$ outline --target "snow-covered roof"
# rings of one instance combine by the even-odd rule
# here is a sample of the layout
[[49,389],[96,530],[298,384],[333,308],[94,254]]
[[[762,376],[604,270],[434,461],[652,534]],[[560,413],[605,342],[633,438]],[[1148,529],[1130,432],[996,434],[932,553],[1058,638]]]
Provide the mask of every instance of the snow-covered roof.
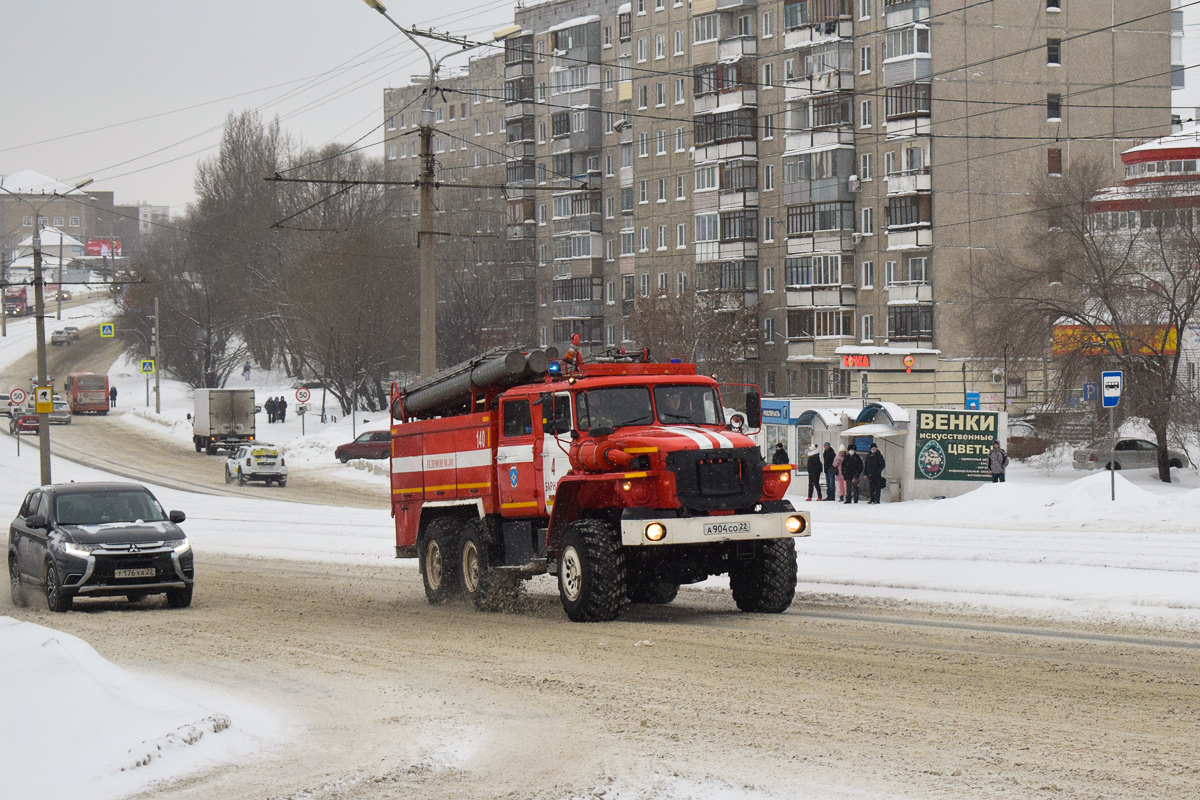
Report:
[[[40,241],[43,248],[50,246],[57,247],[61,245],[68,247],[84,247],[83,243],[58,229],[52,226],[46,226],[41,230]],[[18,248],[32,247],[33,242],[32,235],[28,235],[18,244]]]
[[927,354],[940,355],[941,351],[937,349],[913,347],[844,345],[836,348],[835,353],[839,355],[892,355]]
[[632,7],[632,3],[624,3],[619,6],[617,13],[620,14],[626,14],[631,13]]
[[842,424],[843,417],[847,417],[851,419],[855,418],[860,409],[844,409],[807,407],[797,417],[810,413],[817,415],[828,428]]
[[864,436],[869,436],[883,438],[890,438],[902,436],[906,434],[905,430],[886,424],[874,422],[849,428],[840,433],[840,437],[845,438],[854,438]]
[[1156,180],[1144,183],[1108,187],[1100,190],[1095,194],[1090,202],[1108,202],[1130,200],[1168,200],[1179,198],[1200,196],[1200,182],[1193,176],[1175,176],[1175,180]]
[[3,177],[0,181],[0,187],[9,192],[20,194],[51,194],[57,192],[61,193],[73,190],[73,186],[61,182],[35,171],[26,169]]
[[719,106],[707,112],[696,112],[699,113],[718,114],[731,112],[739,110],[743,107],[743,103],[739,101],[740,102],[731,103]]
[[1184,147],[1200,147],[1200,123],[1123,151],[1122,155],[1151,152],[1161,150],[1169,150]]
[[588,15],[574,18],[550,27],[546,30],[549,34],[560,30],[564,30],[594,22],[599,22],[601,18],[599,15]]

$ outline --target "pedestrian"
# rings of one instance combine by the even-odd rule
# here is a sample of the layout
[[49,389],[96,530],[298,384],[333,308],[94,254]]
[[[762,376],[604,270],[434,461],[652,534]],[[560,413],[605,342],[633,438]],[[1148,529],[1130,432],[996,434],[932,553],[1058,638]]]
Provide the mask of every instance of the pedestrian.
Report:
[[881,500],[881,492],[885,483],[883,472],[886,466],[886,462],[876,443],[872,442],[869,452],[865,460],[863,471],[869,482],[869,504],[879,504]]
[[115,408],[117,404],[117,399],[118,391],[116,387],[112,386],[109,391],[108,397],[110,404],[110,408]]
[[288,403],[284,397],[280,396],[277,402],[277,411],[280,423],[286,421],[286,415]]
[[264,410],[266,411],[268,418],[268,423],[274,423],[276,410],[275,405],[275,401],[273,397],[269,397],[264,404]]
[[815,489],[816,497],[817,501],[822,501],[822,496],[821,489],[823,465],[819,449],[814,445],[808,450],[806,466],[808,477],[808,494],[807,499],[811,500]]
[[772,457],[772,463],[778,465],[791,463],[783,442],[776,444],[776,448]]
[[846,496],[844,502],[848,504],[858,502],[860,477],[863,471],[863,460],[857,453],[856,446],[852,444],[848,446],[846,457],[843,460],[841,467],[846,484]]
[[833,463],[837,455],[829,443],[825,441],[822,452],[823,470],[826,483],[826,499],[831,500],[834,498],[835,483],[835,477],[833,467]]
[[837,453],[834,459],[834,463],[833,467],[835,475],[837,488],[837,500],[840,502],[844,501],[846,493],[846,483],[842,473],[842,465],[846,455],[846,446],[840,445]]
[[244,380],[249,381],[251,373],[251,366],[249,361],[247,361],[244,366],[243,373]]
[[1001,483],[1005,482],[1005,471],[1010,462],[1006,452],[1002,449],[998,440],[995,440],[988,455],[988,470],[992,477],[992,483]]
[[731,416],[729,424],[727,425],[727,429],[733,432],[743,433],[745,429],[744,417],[740,414],[736,413]]

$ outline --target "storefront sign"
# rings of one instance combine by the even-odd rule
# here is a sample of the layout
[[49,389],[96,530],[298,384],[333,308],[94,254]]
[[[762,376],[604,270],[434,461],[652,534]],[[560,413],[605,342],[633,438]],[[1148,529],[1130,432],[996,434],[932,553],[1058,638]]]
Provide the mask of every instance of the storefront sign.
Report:
[[850,354],[842,356],[842,362],[843,368],[850,369],[865,369],[871,367],[870,356],[863,354]]
[[994,412],[936,409],[915,411],[916,434],[915,443],[915,475],[918,480],[990,481],[987,462],[992,443],[999,438],[998,430],[999,414]]

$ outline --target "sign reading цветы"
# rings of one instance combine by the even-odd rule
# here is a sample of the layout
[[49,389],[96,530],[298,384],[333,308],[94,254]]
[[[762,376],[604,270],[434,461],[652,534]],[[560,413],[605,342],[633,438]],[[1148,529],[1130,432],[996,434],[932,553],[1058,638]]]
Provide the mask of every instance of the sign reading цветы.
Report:
[[999,416],[998,412],[920,409],[915,412],[916,437],[915,442],[915,475],[916,479],[939,480],[982,481],[991,480],[986,461],[993,442],[998,439]]

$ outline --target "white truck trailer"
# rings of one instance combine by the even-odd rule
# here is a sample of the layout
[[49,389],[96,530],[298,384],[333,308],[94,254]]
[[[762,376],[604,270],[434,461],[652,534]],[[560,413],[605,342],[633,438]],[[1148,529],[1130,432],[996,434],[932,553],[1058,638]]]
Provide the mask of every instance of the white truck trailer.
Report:
[[255,440],[255,414],[257,409],[253,389],[210,388],[194,390],[194,411],[190,418],[193,425],[193,439],[196,452],[204,451],[211,456],[221,450],[232,450],[245,443]]

